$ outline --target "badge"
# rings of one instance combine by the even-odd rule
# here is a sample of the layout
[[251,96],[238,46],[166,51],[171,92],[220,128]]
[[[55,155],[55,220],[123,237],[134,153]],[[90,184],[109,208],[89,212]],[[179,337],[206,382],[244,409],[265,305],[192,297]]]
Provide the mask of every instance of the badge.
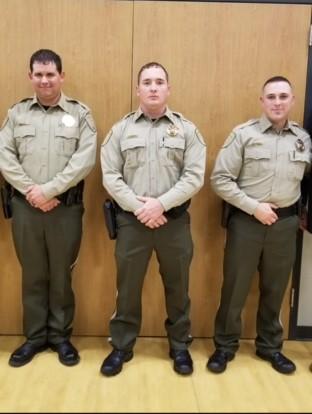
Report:
[[298,151],[303,152],[305,150],[305,146],[303,141],[299,138],[298,138],[295,143],[296,148]]
[[62,123],[67,127],[71,127],[75,125],[75,121],[76,122],[74,117],[68,114],[65,114],[62,118]]
[[168,135],[173,137],[177,135],[179,131],[178,126],[177,128],[174,124],[170,124],[167,129],[167,133]]

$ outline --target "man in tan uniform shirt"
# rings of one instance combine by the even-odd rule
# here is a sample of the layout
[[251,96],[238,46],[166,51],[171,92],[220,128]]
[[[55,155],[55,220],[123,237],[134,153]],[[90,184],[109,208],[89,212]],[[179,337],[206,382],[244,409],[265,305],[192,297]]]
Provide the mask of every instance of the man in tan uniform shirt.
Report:
[[295,364],[281,353],[283,329],[280,320],[281,306],[295,257],[297,232],[299,223],[298,208],[301,181],[310,163],[311,153],[310,136],[297,123],[287,120],[294,100],[291,84],[286,78],[278,76],[270,79],[264,84],[261,99],[263,114],[261,118],[252,120],[235,128],[225,142],[217,157],[211,177],[211,184],[216,193],[232,206],[227,228],[227,236],[224,257],[224,277],[220,305],[216,316],[214,340],[217,351],[208,359],[208,370],[217,373],[223,372],[239,347],[239,339],[241,331],[241,312],[246,300],[252,278],[258,269],[260,280],[259,285],[260,295],[257,316],[256,354],[261,358],[270,362],[274,369],[285,374],[295,371]]
[[167,105],[170,90],[167,70],[157,62],[150,62],[139,70],[137,92],[140,102],[139,110],[127,115],[111,129],[101,148],[101,162],[103,174],[103,184],[117,204],[117,238],[115,254],[117,265],[117,288],[118,292],[116,311],[110,322],[111,343],[114,349],[104,361],[101,368],[102,374],[107,376],[116,375],[121,371],[123,363],[130,360],[134,354],[132,350],[141,327],[141,298],[143,281],[151,254],[155,249],[160,265],[160,271],[165,289],[167,313],[168,317],[165,323],[170,347],[170,356],[174,361],[174,370],[180,374],[191,374],[193,370],[192,360],[187,348],[191,342],[189,313],[190,307],[190,300],[188,295],[189,269],[192,257],[193,247],[190,230],[190,218],[187,210],[190,200],[203,185],[205,168],[206,146],[196,127],[179,113],[170,111]]
[[27,341],[12,354],[9,361],[10,366],[18,367],[30,362],[35,354],[50,347],[57,352],[60,362],[67,366],[76,365],[79,361],[78,352],[69,340],[71,336],[75,302],[71,282],[71,273],[78,254],[82,232],[82,217],[84,209],[82,200],[83,180],[95,164],[96,148],[96,129],[89,109],[83,104],[62,94],[61,88],[64,78],[61,59],[57,54],[50,50],[43,49],[36,52],[31,56],[29,77],[35,92],[34,97],[24,99],[11,108],[0,132],[0,142],[1,150],[0,165],[3,176],[14,189],[12,201],[12,232],[17,255],[22,267],[23,328]]

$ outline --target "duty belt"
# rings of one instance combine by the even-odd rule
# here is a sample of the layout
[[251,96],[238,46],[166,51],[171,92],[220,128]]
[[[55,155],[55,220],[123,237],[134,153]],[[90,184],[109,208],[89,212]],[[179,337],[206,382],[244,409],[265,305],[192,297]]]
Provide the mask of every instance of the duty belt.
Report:
[[[298,202],[297,202],[292,205],[287,207],[286,207],[274,209],[273,210],[277,215],[280,219],[289,217],[294,215],[298,215],[299,211],[298,204]],[[231,207],[233,210],[233,212],[239,212],[249,215],[247,216],[251,216],[249,214],[238,208],[231,206]]]

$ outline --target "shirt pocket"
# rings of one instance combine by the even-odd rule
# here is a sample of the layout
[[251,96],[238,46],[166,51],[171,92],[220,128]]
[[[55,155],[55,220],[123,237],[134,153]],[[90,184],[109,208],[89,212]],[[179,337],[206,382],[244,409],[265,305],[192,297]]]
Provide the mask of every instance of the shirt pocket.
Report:
[[267,172],[270,166],[271,157],[272,157],[270,149],[258,148],[249,148],[245,148],[244,161],[244,166],[245,174],[251,176],[258,176],[262,172],[266,171]]
[[186,144],[184,138],[180,136],[170,137],[165,136],[160,143],[160,149],[161,161],[162,165],[175,167],[180,168],[183,166],[184,154]]
[[21,125],[14,127],[13,135],[15,140],[15,141],[18,153],[21,155],[32,154],[34,150],[34,142],[36,138],[36,130],[34,126],[30,125]]
[[135,138],[134,136],[130,136],[132,137],[121,141],[121,149],[125,163],[125,168],[136,168],[143,165],[146,160],[146,143],[144,138]]
[[55,149],[57,154],[60,155],[71,156],[76,150],[78,145],[79,135],[79,127],[58,127],[55,131]]
[[308,153],[302,153],[295,151],[290,151],[289,154],[290,163],[290,167],[288,173],[288,178],[293,179],[301,181],[303,177],[306,168],[310,161],[310,157]]

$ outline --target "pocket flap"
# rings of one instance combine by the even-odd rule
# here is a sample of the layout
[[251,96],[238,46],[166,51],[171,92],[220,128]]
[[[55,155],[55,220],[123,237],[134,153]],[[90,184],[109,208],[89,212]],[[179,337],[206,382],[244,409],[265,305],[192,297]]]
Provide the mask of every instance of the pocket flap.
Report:
[[311,159],[309,154],[305,152],[303,153],[296,151],[290,151],[289,153],[291,162],[292,161],[296,161],[310,163],[311,161]]
[[59,127],[57,128],[56,129],[56,136],[65,138],[70,139],[78,139],[79,137],[79,128],[77,127]]
[[163,144],[164,147],[171,148],[175,148],[184,150],[185,148],[185,141],[183,138],[173,137],[172,138],[164,137]]
[[258,159],[270,159],[271,157],[271,152],[269,149],[251,148],[245,148],[245,159],[253,159],[257,160]]
[[35,136],[36,132],[36,130],[34,126],[30,125],[21,125],[23,126],[18,126],[14,127],[14,129],[13,134],[14,138],[21,137],[21,138],[29,136]]
[[121,141],[121,150],[124,151],[130,149],[132,149],[138,147],[144,147],[146,146],[144,138],[131,138],[129,139],[128,139]]

